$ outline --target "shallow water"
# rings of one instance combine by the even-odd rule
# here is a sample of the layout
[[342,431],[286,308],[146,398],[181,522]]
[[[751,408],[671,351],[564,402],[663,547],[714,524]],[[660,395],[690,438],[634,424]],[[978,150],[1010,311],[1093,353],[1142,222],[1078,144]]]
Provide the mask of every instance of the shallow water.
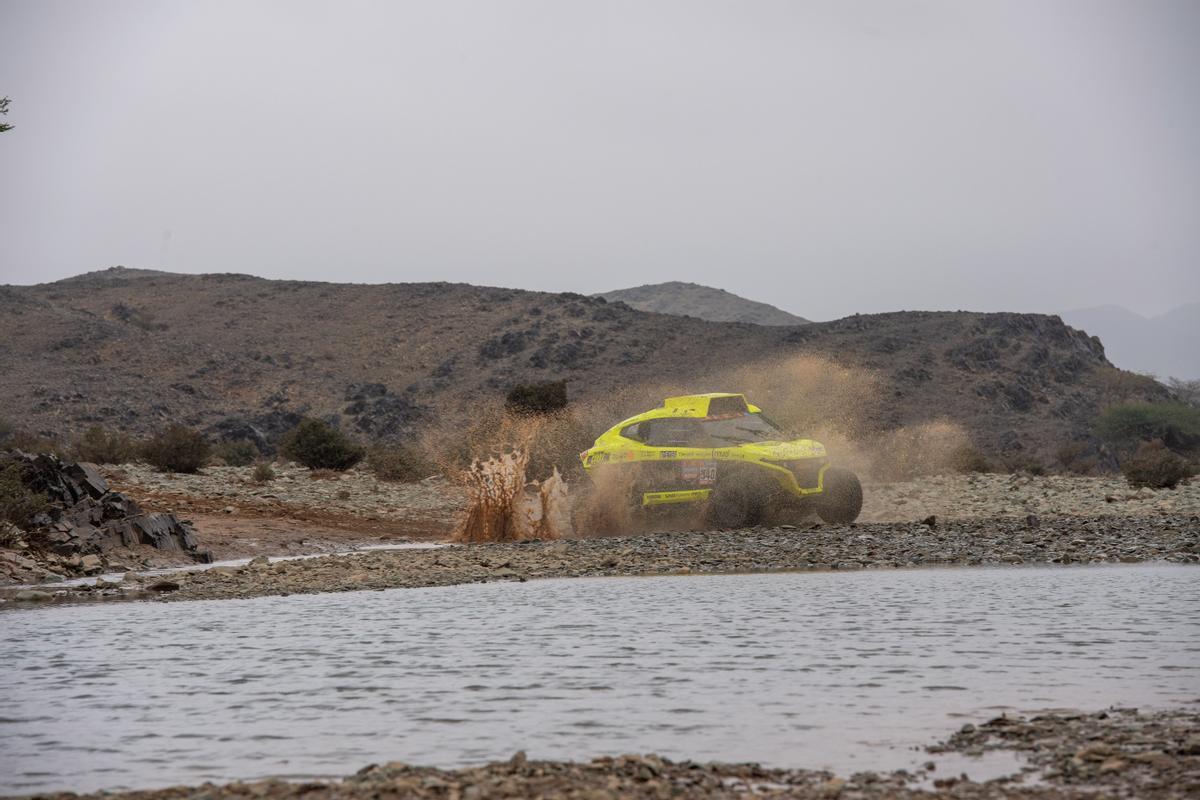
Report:
[[[456,546],[450,544],[435,542],[407,542],[405,543],[361,546],[351,549],[326,553],[316,553],[282,556],[267,556],[268,562],[273,563],[284,561],[305,560],[334,557],[368,552],[419,549],[435,549]],[[131,571],[142,577],[159,577],[178,573],[201,572],[219,567],[241,567],[250,563],[252,557],[244,557],[201,564],[192,564]],[[126,572],[112,572],[48,583],[24,584],[8,587],[16,589],[27,588],[52,591],[57,588],[95,584],[99,581],[118,583],[124,579]]]
[[653,751],[672,757],[853,770],[913,766],[929,759],[917,749],[963,725],[1009,710],[1177,705],[1200,698],[1200,569],[1139,565],[1083,568],[1019,568],[565,580],[185,603],[58,606],[0,613],[0,663],[4,684],[0,715],[0,794],[149,786],[251,777],[344,775],[370,762],[393,760],[448,766],[504,758],[523,748],[533,757],[589,758],[595,755]]

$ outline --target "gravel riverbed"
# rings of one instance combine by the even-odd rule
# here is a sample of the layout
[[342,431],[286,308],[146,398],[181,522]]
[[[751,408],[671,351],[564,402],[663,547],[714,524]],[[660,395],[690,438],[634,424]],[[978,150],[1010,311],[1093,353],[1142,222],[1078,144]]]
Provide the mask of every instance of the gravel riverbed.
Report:
[[1035,517],[831,525],[719,531],[655,533],[623,537],[467,545],[426,550],[372,551],[308,559],[272,562],[263,557],[241,566],[147,578],[131,574],[119,582],[6,592],[7,601],[28,602],[62,599],[146,599],[167,600],[222,599],[305,593],[436,586],[469,583],[555,578],[821,570],[891,569],[908,567],[1025,564],[1061,565],[1153,561],[1191,564],[1200,562],[1200,517],[1163,515],[1151,517],[1058,517],[1043,521]]
[[1116,709],[1092,714],[1049,713],[1030,717],[1001,717],[964,727],[945,741],[929,748],[931,755],[950,752],[973,755],[999,750],[1013,751],[1026,761],[1014,774],[984,782],[938,772],[932,760],[922,771],[864,772],[842,777],[825,771],[764,768],[758,765],[676,762],[652,754],[598,758],[588,762],[535,761],[518,752],[509,760],[454,771],[394,763],[368,766],[338,782],[290,782],[274,780],[87,795],[68,793],[38,795],[43,800],[240,800],[250,798],[325,800],[378,800],[382,798],[578,798],[582,800],[615,800],[619,798],[726,798],[745,797],[874,799],[936,797],[993,799],[998,798],[1037,798],[1047,800],[1106,797],[1166,799],[1196,797],[1200,790],[1200,713],[1182,710],[1150,713]]

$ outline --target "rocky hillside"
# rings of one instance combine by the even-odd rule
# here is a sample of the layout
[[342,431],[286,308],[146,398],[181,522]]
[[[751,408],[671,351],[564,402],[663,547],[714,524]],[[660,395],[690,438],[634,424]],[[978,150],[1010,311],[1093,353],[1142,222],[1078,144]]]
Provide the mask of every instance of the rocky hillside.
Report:
[[742,322],[763,325],[801,325],[809,321],[768,304],[750,300],[724,290],[692,283],[674,281],[613,291],[597,295],[609,301],[623,302],[638,310],[691,317],[718,322]]
[[[660,392],[746,388],[722,384],[773,376],[777,360],[810,355],[874,377],[876,389],[863,414],[875,432],[946,417],[965,426],[982,449],[995,453],[1050,452],[1065,439],[1085,434],[1103,404],[1131,396],[1155,396],[1162,387],[1110,367],[1098,340],[1066,326],[1056,317],[1042,315],[910,312],[862,316],[792,327],[715,322],[643,312],[600,298],[440,283],[359,285],[269,280],[234,274],[180,275],[116,269],[32,287],[0,287],[0,415],[31,430],[64,437],[93,423],[144,433],[178,420],[224,437],[271,440],[305,414],[331,418],[365,438],[398,438],[437,422],[460,422],[518,382],[566,378],[572,398],[589,402],[616,398],[593,420],[600,429],[655,402]],[[820,394],[827,378],[817,375],[800,388]]]

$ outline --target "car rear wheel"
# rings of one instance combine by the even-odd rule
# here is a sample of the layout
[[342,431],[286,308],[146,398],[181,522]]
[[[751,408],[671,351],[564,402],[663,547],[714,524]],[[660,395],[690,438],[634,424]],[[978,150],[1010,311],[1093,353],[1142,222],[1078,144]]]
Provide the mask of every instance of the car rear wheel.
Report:
[[843,524],[853,522],[861,512],[863,501],[863,493],[861,483],[854,473],[844,469],[830,468],[825,471],[824,488],[817,505],[817,513],[822,520],[828,523]]

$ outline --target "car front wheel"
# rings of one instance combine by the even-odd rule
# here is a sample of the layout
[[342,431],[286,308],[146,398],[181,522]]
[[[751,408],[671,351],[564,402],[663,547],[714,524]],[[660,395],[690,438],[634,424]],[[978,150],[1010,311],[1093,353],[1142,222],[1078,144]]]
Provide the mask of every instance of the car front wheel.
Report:
[[824,488],[817,505],[818,516],[827,523],[843,524],[853,522],[860,514],[863,503],[863,493],[861,483],[854,473],[844,469],[828,468],[824,476]]

